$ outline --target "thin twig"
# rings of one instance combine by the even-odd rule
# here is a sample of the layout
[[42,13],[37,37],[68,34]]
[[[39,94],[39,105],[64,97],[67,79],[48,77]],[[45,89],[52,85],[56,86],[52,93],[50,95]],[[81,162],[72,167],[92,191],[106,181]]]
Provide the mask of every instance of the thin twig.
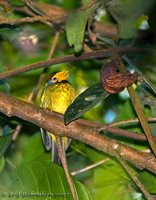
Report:
[[12,140],[15,141],[16,141],[17,138],[22,128],[22,125],[20,124],[18,124],[15,129],[14,133],[12,135]]
[[78,196],[74,183],[71,177],[71,174],[70,174],[67,162],[66,157],[65,151],[62,144],[62,138],[58,136],[56,136],[57,145],[58,145],[59,156],[65,172],[67,179],[68,182],[71,190],[72,195],[74,200],[78,200],[79,199]]
[[[144,134],[142,133],[137,133],[123,129],[114,127],[114,126],[123,125],[123,124],[121,123],[125,121],[121,121],[108,124],[100,124],[92,122],[92,123],[91,125],[90,121],[85,121],[85,122],[80,120],[78,123],[80,122],[81,125],[86,126],[92,128],[92,130],[94,130],[100,132],[110,132],[116,135],[129,138],[136,140],[142,141],[146,141],[147,140]],[[139,123],[139,120],[138,121]]]
[[0,79],[3,79],[20,74],[33,70],[40,68],[45,68],[53,64],[57,64],[71,62],[85,60],[96,58],[106,58],[111,57],[117,54],[121,54],[132,53],[140,53],[152,55],[152,54],[156,54],[156,50],[154,50],[143,48],[128,47],[124,48],[117,47],[115,48],[105,49],[91,52],[87,52],[80,55],[81,56],[70,55],[63,57],[58,58],[54,58],[49,60],[40,61],[35,63],[20,67],[16,69],[0,73]]
[[104,159],[93,164],[88,166],[81,169],[79,169],[70,173],[74,176],[87,171],[96,167],[103,164],[111,159],[107,158],[105,159]]
[[147,141],[147,140],[144,134],[142,133],[134,133],[134,132],[119,128],[114,128],[110,127],[105,129],[106,132],[110,132],[118,136],[125,137],[135,140],[140,141]]
[[[66,10],[62,9],[59,7],[54,6],[50,4],[42,3],[36,3],[38,4],[32,2],[28,3],[30,2],[25,1],[28,8],[29,8],[38,14],[38,13],[42,15],[40,15],[29,17],[20,18],[16,19],[0,18],[0,24],[8,24],[15,25],[23,23],[33,23],[37,21],[44,22],[44,23],[47,22],[58,23],[58,24],[66,21],[66,20],[68,13]],[[91,2],[82,6],[81,10],[85,10],[91,7],[96,3],[97,3],[97,0],[92,0]],[[28,12],[28,14],[32,14],[31,12],[25,9],[24,11]],[[18,10],[25,8],[23,7],[19,9]],[[56,7],[57,9],[57,14],[56,11]],[[36,5],[37,7],[37,8],[35,7]],[[40,10],[38,8],[39,6]],[[60,13],[59,11],[60,9]]]
[[56,48],[60,35],[60,31],[56,31],[54,38],[54,40],[52,42],[51,48],[48,56],[48,60],[52,58]]
[[[101,131],[105,129],[106,128],[117,126],[121,126],[120,127],[122,126],[134,124],[138,124],[139,123],[139,119],[137,118],[133,119],[129,119],[120,121],[113,122],[109,124],[105,125],[107,126],[103,125],[106,127],[100,127],[102,128],[98,130],[100,131],[101,129]],[[150,122],[156,122],[156,117],[151,117],[147,118],[147,121]]]
[[47,16],[40,16],[36,15],[38,16],[28,17],[14,19],[2,18],[0,18],[0,24],[4,24],[17,25],[23,23],[32,23],[40,21],[41,22],[46,22],[44,21],[49,22],[47,21],[54,23],[54,22],[57,23],[55,22],[59,23],[60,21],[60,17],[58,16],[51,16],[53,17]]
[[[120,121],[109,123],[111,124],[101,124],[93,122],[91,124],[90,121],[82,121],[80,120],[76,122],[79,123],[84,126],[90,127],[93,130],[100,132],[107,131],[105,132],[110,132],[119,136],[125,137],[140,141],[147,141],[147,139],[144,133],[137,133],[123,129],[114,127],[117,126],[123,126],[128,125],[135,124],[139,123],[139,119],[135,118],[137,119],[132,119]],[[147,121],[150,122],[156,122],[156,118],[152,117],[151,118],[147,118]]]
[[119,148],[118,146],[114,146],[114,150],[116,151],[116,157],[125,170],[129,175],[138,187],[142,192],[147,199],[148,200],[154,200],[153,198],[142,183],[140,181],[133,171],[131,169],[126,162],[122,157],[120,153]]
[[[33,102],[35,99],[37,95],[39,90],[40,90],[41,84],[42,84],[45,77],[45,75],[47,71],[48,68],[44,68],[44,69],[41,75],[40,76],[35,88],[33,92],[31,97],[31,101],[28,102]],[[56,48],[60,35],[60,31],[56,31],[54,38],[54,40],[52,42],[50,50],[48,56],[47,60],[50,60],[52,58]]]
[[[114,38],[118,38],[118,30],[116,24],[111,23],[100,22],[98,21],[94,21],[92,24],[92,28],[94,32],[99,34],[102,35],[112,37]],[[4,7],[7,10],[11,10],[24,13],[29,15],[34,17],[35,13],[27,7],[25,6],[17,6],[17,7],[11,4],[10,4],[6,1],[0,1],[0,5]],[[142,38],[149,36],[147,35],[151,35],[151,32],[146,30],[138,30],[136,37],[139,38],[144,39]],[[61,22],[61,18],[60,20],[61,24],[64,24],[65,22],[66,17],[63,17]],[[50,4],[47,4],[47,6],[48,8],[54,5]],[[54,7],[58,10],[61,8],[55,5]],[[51,16],[55,15],[53,11],[50,15]],[[43,22],[49,25],[51,24],[49,23]],[[56,12],[55,9],[53,9],[51,10]],[[65,10],[64,10],[65,13],[69,11]],[[39,4],[39,2],[36,2],[36,4]],[[57,13],[58,15],[60,14],[58,13]],[[45,15],[47,14],[46,12]],[[83,7],[82,8],[83,10]]]
[[6,157],[5,160],[7,164],[8,164],[11,169],[15,169],[16,167],[16,166],[10,159]]

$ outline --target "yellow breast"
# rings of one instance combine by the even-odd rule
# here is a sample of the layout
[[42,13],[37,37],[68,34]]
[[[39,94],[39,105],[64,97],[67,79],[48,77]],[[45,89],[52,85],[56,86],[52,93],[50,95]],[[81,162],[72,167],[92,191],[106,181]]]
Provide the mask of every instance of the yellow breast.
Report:
[[46,109],[57,112],[64,114],[64,113],[70,104],[72,103],[76,96],[76,92],[74,88],[67,82],[62,82],[64,83],[57,83],[52,85],[48,85],[44,90],[42,94],[41,99],[40,106]]

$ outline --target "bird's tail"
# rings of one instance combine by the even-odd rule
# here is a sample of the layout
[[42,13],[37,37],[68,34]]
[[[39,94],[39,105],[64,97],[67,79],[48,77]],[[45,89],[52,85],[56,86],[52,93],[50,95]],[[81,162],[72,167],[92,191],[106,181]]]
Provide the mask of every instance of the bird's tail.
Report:
[[[58,163],[56,164],[62,165],[61,162],[59,155],[58,146],[56,142],[55,137],[54,135],[41,128],[41,134],[43,143],[47,151],[50,151],[51,148],[52,162]],[[63,137],[63,150],[66,151],[69,146],[70,142],[71,142],[71,139],[69,138]]]
[[58,150],[58,146],[57,143],[56,143],[51,135],[52,134],[50,134],[45,130],[41,128],[40,131],[41,129],[41,135],[43,143],[47,151],[50,151],[51,149],[52,161],[53,162],[54,162],[60,165],[61,163],[59,156]]
[[52,144],[51,140],[51,136],[47,133],[47,131],[42,128],[40,128],[42,140],[45,147],[48,152],[51,148],[51,142]]
[[56,163],[60,165],[62,165],[61,162],[59,155],[58,146],[56,142],[51,138],[52,145],[51,146],[51,156],[52,162]]

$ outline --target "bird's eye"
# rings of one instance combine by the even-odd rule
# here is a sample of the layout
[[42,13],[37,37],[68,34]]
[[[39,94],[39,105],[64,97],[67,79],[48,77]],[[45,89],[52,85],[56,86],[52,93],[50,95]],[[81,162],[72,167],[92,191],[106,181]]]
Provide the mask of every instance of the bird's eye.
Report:
[[57,80],[56,76],[55,78],[54,76],[52,79],[53,82],[56,82]]

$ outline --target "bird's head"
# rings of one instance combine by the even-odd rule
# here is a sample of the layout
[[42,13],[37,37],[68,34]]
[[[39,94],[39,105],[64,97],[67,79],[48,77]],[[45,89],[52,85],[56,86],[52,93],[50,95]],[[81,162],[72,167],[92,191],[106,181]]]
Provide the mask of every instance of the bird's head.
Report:
[[66,81],[67,81],[69,73],[68,71],[62,71],[60,72],[56,72],[49,75],[47,83],[48,85],[56,83],[60,83]]

